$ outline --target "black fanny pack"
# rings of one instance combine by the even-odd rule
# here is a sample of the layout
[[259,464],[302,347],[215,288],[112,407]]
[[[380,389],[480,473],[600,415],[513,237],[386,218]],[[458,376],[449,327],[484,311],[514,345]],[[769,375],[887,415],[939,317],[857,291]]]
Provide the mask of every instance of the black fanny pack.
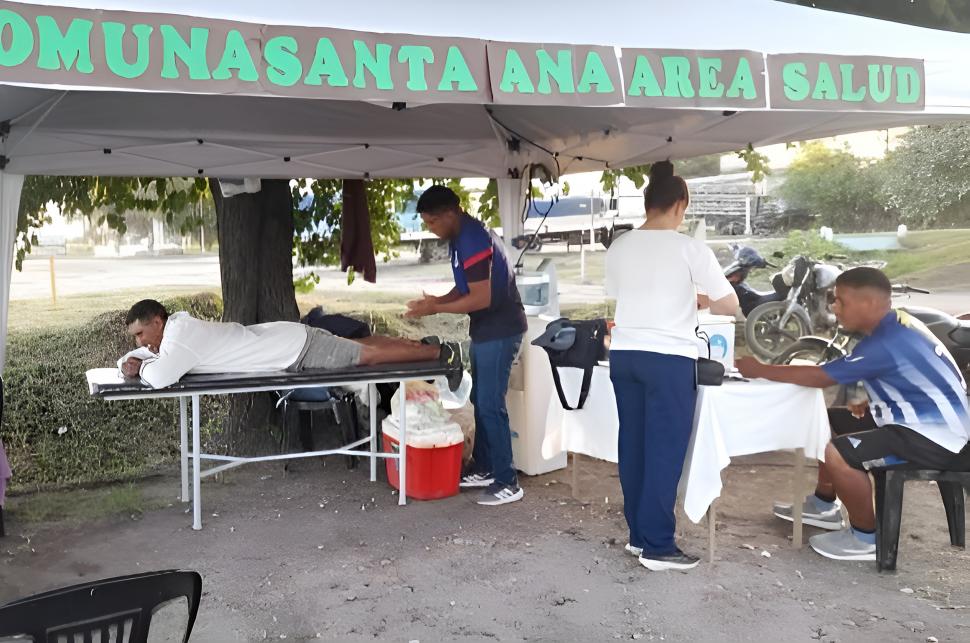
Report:
[[[560,401],[565,410],[582,409],[589,392],[594,367],[607,356],[605,341],[608,330],[606,320],[601,319],[574,321],[562,317],[548,324],[545,332],[530,343],[544,349],[549,357],[553,378]],[[569,405],[565,396],[558,370],[561,366],[583,369],[583,377],[578,404],[575,408]]]

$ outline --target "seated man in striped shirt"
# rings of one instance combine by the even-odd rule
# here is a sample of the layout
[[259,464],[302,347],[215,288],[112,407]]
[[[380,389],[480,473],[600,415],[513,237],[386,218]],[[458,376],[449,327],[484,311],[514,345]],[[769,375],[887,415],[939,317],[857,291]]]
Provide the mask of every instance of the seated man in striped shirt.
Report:
[[[824,463],[820,463],[817,490],[804,501],[803,516],[815,525],[830,529],[841,529],[841,518],[836,498],[843,502],[849,514],[849,528],[811,537],[810,544],[820,555],[839,560],[875,560],[875,518],[868,470],[873,467],[907,463],[935,470],[970,470],[970,420],[965,383],[950,354],[919,320],[891,307],[891,283],[881,271],[861,266],[842,273],[836,282],[834,311],[844,329],[866,335],[848,356],[821,366],[786,366],[762,364],[750,357],[737,361],[742,375],[812,387],[862,383],[869,396],[868,408],[853,407],[852,413],[829,413],[836,436],[826,448]],[[792,507],[776,507],[777,516],[790,520]]]

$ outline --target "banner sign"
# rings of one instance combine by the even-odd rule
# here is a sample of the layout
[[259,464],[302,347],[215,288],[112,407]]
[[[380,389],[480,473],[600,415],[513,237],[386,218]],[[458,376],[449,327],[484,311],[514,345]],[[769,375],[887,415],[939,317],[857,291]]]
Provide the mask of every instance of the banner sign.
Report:
[[370,33],[326,28],[274,26],[183,16],[31,5],[0,0],[0,82],[85,88],[182,93],[259,95],[412,103],[448,103],[732,109],[798,109],[910,111],[924,109],[925,76],[921,60],[803,54],[770,55],[744,50],[715,51],[624,49],[594,45],[517,43],[399,34]]

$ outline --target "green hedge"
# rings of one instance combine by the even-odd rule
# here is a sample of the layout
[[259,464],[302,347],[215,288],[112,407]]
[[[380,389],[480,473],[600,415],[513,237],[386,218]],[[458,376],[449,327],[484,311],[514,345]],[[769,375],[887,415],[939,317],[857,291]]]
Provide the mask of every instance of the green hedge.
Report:
[[[83,326],[54,330],[41,327],[37,330],[11,333],[7,341],[7,365],[4,373],[5,397],[3,424],[0,430],[14,474],[13,489],[30,489],[65,486],[126,478],[147,473],[162,464],[176,460],[178,453],[178,407],[174,400],[107,402],[93,398],[88,393],[84,373],[89,368],[114,366],[118,358],[133,347],[123,328],[126,311],[111,311],[98,316]],[[170,310],[185,310],[202,319],[220,319],[223,304],[217,296],[206,294],[163,301]],[[209,426],[219,426],[225,407],[212,399],[202,413]]]

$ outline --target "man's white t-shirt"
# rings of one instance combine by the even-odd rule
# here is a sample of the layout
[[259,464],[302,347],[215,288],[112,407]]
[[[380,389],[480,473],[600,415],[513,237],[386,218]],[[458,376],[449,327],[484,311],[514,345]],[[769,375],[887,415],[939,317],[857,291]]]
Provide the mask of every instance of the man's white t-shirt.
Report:
[[284,370],[293,364],[301,355],[307,340],[307,326],[293,322],[275,322],[246,326],[236,323],[209,322],[194,318],[185,312],[176,312],[167,319],[157,359],[144,362],[141,369],[141,378],[154,388],[163,388],[176,382],[187,373],[259,372]]
[[606,291],[608,297],[615,298],[617,303],[610,349],[646,351],[698,359],[698,341],[695,332],[698,325],[697,294],[704,293],[713,301],[724,298],[734,292],[712,250],[703,242],[673,231],[635,229],[623,234],[612,243],[606,255]]

